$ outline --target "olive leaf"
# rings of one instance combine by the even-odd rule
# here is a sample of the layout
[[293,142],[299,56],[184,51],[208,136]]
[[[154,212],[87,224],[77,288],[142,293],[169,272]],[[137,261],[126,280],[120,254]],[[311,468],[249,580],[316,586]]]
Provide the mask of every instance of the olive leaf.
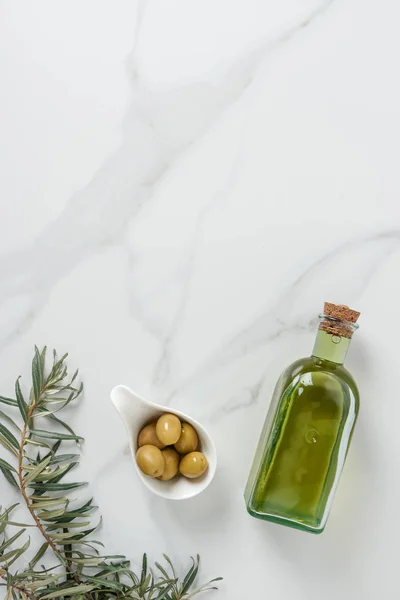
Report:
[[32,363],[32,372],[33,396],[36,403],[39,401],[41,393],[43,386],[43,375],[45,356],[45,348],[42,357],[36,345],[34,357]]
[[0,396],[0,402],[5,404],[8,405],[12,406],[16,406],[18,405],[16,400],[2,396]]
[[19,409],[22,417],[25,423],[29,422],[28,421],[28,412],[27,405],[23,397],[19,382],[20,377],[16,380],[15,389],[16,397]]
[[3,474],[7,481],[16,488],[19,489],[19,485],[11,471],[0,463],[0,470]]
[[13,434],[2,424],[0,422],[0,435],[2,435],[7,441],[10,445],[14,447],[14,449],[19,450],[19,444],[17,440]]
[[16,431],[20,433],[21,431],[21,429],[13,419],[7,414],[0,410],[0,420],[5,421],[11,425]]
[[32,570],[39,560],[43,557],[47,550],[49,546],[49,542],[44,542],[40,547],[34,556],[29,563],[30,570],[31,568]]
[[17,470],[11,465],[6,461],[4,459],[0,458],[0,467],[4,468],[5,469],[14,473],[17,473]]

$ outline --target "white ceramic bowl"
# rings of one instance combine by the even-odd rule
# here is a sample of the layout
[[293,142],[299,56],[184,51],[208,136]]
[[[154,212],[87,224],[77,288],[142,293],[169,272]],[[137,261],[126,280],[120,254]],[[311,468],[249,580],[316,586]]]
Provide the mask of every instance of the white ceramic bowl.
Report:
[[[132,457],[137,474],[147,488],[159,496],[169,499],[176,500],[187,499],[195,496],[207,488],[214,477],[217,465],[217,456],[214,442],[204,427],[199,423],[187,415],[171,408],[152,403],[144,399],[124,385],[117,385],[111,392],[111,400],[123,420],[128,436]],[[149,421],[156,419],[165,412],[177,415],[181,421],[189,422],[196,430],[199,437],[201,449],[208,461],[208,468],[205,474],[199,478],[191,480],[184,477],[177,477],[169,481],[162,481],[145,476],[137,465],[135,456],[138,447],[137,440],[139,432]]]

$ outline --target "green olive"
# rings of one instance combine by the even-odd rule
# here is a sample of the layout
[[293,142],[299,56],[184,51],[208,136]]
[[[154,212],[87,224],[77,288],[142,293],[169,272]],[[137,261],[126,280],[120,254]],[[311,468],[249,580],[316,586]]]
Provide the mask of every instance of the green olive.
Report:
[[143,473],[153,478],[162,476],[164,471],[165,466],[165,462],[164,457],[160,449],[153,445],[144,445],[139,448],[136,454],[136,460],[139,467]]
[[167,413],[161,416],[158,420],[156,426],[156,433],[157,437],[163,444],[167,445],[171,445],[175,444],[178,440],[181,434],[181,423],[178,417],[172,414]]
[[208,462],[205,456],[200,452],[191,452],[183,457],[180,462],[179,469],[180,473],[186,477],[192,479],[199,477],[206,471],[208,466]]
[[158,478],[163,481],[167,481],[173,478],[177,474],[179,466],[179,460],[180,458],[178,453],[172,448],[167,448],[161,451],[165,461],[165,466],[163,474]]
[[178,441],[174,446],[177,451],[181,454],[186,454],[192,452],[196,450],[198,446],[198,436],[196,431],[193,426],[187,423],[182,423],[180,439]]
[[160,449],[165,448],[165,444],[161,443],[157,437],[156,432],[156,423],[154,422],[145,426],[140,432],[138,438],[138,446],[140,447],[146,445],[151,445],[155,446]]

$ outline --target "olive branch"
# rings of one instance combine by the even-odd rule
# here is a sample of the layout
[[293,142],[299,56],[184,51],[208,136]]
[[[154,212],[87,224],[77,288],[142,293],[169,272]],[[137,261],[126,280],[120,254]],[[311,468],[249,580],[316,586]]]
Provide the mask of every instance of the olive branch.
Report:
[[[18,378],[15,384],[15,398],[0,396],[0,402],[8,410],[19,411],[19,424],[6,412],[0,409],[0,443],[13,457],[13,464],[0,457],[0,469],[6,480],[19,491],[33,523],[25,524],[14,521],[12,515],[19,503],[0,510],[0,585],[7,588],[6,600],[49,600],[53,599],[90,600],[121,599],[125,598],[149,600],[187,600],[204,591],[217,589],[213,584],[222,578],[217,578],[198,588],[192,589],[199,570],[199,555],[193,561],[185,577],[179,578],[169,557],[164,554],[165,566],[155,562],[155,570],[148,567],[147,556],[143,554],[141,574],[137,574],[130,569],[130,563],[124,555],[102,555],[99,550],[104,544],[90,537],[99,525],[92,526],[91,519],[96,508],[91,499],[79,505],[67,495],[69,491],[83,486],[86,482],[67,482],[63,479],[79,462],[80,455],[76,453],[60,453],[60,447],[66,442],[80,444],[83,438],[75,434],[71,427],[55,415],[80,397],[84,385],[77,385],[78,370],[69,378],[66,363],[67,353],[58,359],[54,350],[51,370],[46,374],[46,346],[41,352],[36,346],[32,363],[32,389],[26,402]],[[25,535],[28,527],[35,527],[41,534],[44,540],[26,567],[12,572],[10,568],[30,548],[30,538]],[[43,558],[48,562],[51,554],[55,563],[50,567],[38,566]],[[43,428],[42,422],[53,425],[51,429]]]

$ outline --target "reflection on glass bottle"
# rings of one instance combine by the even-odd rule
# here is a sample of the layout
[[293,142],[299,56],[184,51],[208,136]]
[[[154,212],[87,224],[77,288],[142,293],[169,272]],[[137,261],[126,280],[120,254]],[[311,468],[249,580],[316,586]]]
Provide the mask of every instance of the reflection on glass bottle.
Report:
[[245,497],[248,511],[252,516],[311,532],[322,533],[326,523],[350,442],[359,407],[359,397],[356,383],[343,364],[360,313],[350,309],[346,306],[325,303],[312,355],[308,358],[298,360],[285,370],[277,384],[256,453],[246,488]]

